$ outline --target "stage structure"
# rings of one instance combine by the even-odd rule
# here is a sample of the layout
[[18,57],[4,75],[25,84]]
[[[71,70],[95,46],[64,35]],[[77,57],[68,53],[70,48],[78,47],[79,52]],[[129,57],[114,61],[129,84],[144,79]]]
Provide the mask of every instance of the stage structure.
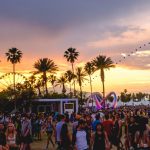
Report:
[[[93,93],[91,96],[89,96],[87,103],[87,107],[91,107],[91,105],[90,105],[92,102],[92,100],[94,105],[93,105],[94,107],[95,105],[97,110],[109,108],[116,108],[117,106],[117,97],[115,92],[110,92],[104,99],[103,96],[98,92]],[[110,101],[111,98],[111,103]]]

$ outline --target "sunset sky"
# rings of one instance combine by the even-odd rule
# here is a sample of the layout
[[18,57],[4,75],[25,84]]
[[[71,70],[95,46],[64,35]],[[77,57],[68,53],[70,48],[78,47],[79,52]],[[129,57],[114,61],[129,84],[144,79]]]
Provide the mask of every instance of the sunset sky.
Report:
[[[26,75],[33,70],[34,70],[33,65],[37,59],[47,57],[54,60],[59,67],[60,70],[59,75],[72,67],[66,61],[63,57],[64,51],[71,47],[75,48],[81,53],[75,65],[78,66],[83,66],[86,62],[91,60],[100,54],[111,57],[114,62],[118,62],[123,56],[127,56],[133,52],[134,52],[131,56],[127,57],[113,69],[106,71],[106,89],[107,93],[110,91],[122,92],[125,88],[130,92],[150,92],[150,44],[148,44],[150,41],[150,1],[146,0],[82,0],[23,0],[25,1],[17,0],[3,0],[0,5],[0,75],[12,71],[12,65],[6,61],[5,52],[7,52],[9,48],[15,47],[23,52],[23,57],[20,64],[17,64],[16,69],[19,72]],[[100,83],[99,71],[93,74],[93,87],[94,91],[102,91],[101,81]],[[87,80],[83,85],[83,91],[89,91],[90,89]],[[135,51],[136,47],[139,51]]]

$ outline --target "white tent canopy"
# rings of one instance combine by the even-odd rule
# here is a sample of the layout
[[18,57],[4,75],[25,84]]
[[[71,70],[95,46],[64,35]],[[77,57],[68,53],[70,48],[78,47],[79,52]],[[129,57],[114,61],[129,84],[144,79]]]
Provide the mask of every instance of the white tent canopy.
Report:
[[136,101],[138,102],[131,100],[130,101],[125,103],[120,101],[119,99],[117,106],[118,107],[126,105],[127,106],[133,106],[146,105],[144,106],[149,105],[150,105],[150,101],[146,100]]

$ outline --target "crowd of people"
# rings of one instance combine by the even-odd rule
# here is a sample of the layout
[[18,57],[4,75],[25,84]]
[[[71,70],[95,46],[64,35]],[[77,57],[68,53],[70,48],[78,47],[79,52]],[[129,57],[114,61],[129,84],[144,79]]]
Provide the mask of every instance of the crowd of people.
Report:
[[43,136],[47,135],[47,143],[45,147],[41,147],[41,149],[52,149],[49,147],[53,147],[53,149],[64,150],[107,150],[112,149],[123,150],[150,150],[150,127],[149,123],[150,117],[150,106],[139,106],[133,107],[122,107],[115,109],[111,109],[103,110],[93,113],[89,111],[83,111],[77,114],[75,113],[70,114],[66,112],[65,114],[59,114],[58,112],[48,113],[27,113],[19,114],[21,113],[12,114],[0,113],[0,150],[31,150],[31,144],[37,140],[42,140]]

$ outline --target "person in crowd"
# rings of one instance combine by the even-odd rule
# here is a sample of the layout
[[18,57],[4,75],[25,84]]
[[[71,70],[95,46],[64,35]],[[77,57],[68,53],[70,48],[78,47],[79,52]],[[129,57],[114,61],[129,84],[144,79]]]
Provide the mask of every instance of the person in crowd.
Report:
[[113,140],[111,138],[113,137],[111,137],[113,125],[113,121],[109,119],[109,114],[105,114],[105,119],[102,124],[103,124],[104,130],[105,130],[110,141]]
[[[112,131],[111,136],[111,144],[116,146],[117,148],[117,150],[121,149],[119,148],[122,147],[123,147],[122,140],[121,142],[122,130],[122,122],[120,118],[119,114],[116,113],[114,117],[114,123],[111,133]],[[121,143],[121,146],[120,145]]]
[[41,132],[42,126],[40,116],[38,116],[36,120],[34,126],[35,124],[35,134],[37,138],[37,140],[41,140]]
[[110,149],[110,144],[107,134],[104,130],[104,128],[102,124],[100,123],[99,122],[96,126],[96,130],[94,134],[93,132],[91,143],[93,143],[90,145],[93,145],[93,150],[105,150],[108,149],[106,150]]
[[99,122],[100,124],[100,114],[98,114],[100,113],[96,114],[95,119],[92,124],[93,131],[96,131],[96,126]]
[[139,149],[143,149],[147,150],[150,149],[150,144],[149,131],[149,127],[147,118],[144,116],[143,118],[142,114],[140,119],[138,120],[141,120],[137,123],[139,123],[138,125],[138,129],[135,135],[135,145],[136,147],[134,148]]
[[72,124],[72,128],[73,130],[71,131],[75,132],[78,125],[78,121],[80,120],[81,116],[82,115],[76,114],[74,122]]
[[46,149],[48,149],[49,143],[50,141],[53,146],[54,148],[55,145],[53,141],[52,136],[54,132],[54,127],[52,123],[52,118],[53,117],[49,116],[46,123],[46,127],[47,139],[47,144]]
[[80,119],[78,123],[77,129],[76,130],[73,134],[72,142],[73,146],[76,150],[88,150],[89,146],[90,143],[88,143],[89,139],[88,135],[85,130],[85,121],[82,119]]
[[56,142],[58,145],[58,149],[62,148],[61,147],[61,140],[60,135],[62,126],[65,122],[65,116],[64,115],[60,115],[60,120],[56,125],[55,134]]
[[22,137],[21,146],[20,150],[31,150],[30,145],[32,143],[31,128],[32,130],[31,123],[31,122],[28,115],[26,114],[24,114],[21,127],[21,135]]
[[36,124],[36,119],[37,119],[36,115],[33,115],[32,118],[31,122],[32,128],[32,136],[35,141],[37,135]]
[[18,150],[19,148],[19,147],[16,142],[17,140],[17,133],[15,127],[13,123],[9,123],[7,127],[6,134],[6,140],[8,147],[9,145],[9,150]]
[[130,120],[127,127],[127,133],[126,131],[127,134],[125,136],[125,143],[126,149],[129,148],[127,149],[131,148],[135,148],[135,134],[137,131],[137,125],[133,116],[132,117],[131,115]]
[[4,130],[4,125],[1,121],[0,123],[0,150],[9,150],[9,148],[7,144],[6,143],[6,136]]
[[71,136],[68,129],[68,126],[65,122],[62,126],[60,136],[61,142],[61,146],[62,150],[72,150],[71,143]]

